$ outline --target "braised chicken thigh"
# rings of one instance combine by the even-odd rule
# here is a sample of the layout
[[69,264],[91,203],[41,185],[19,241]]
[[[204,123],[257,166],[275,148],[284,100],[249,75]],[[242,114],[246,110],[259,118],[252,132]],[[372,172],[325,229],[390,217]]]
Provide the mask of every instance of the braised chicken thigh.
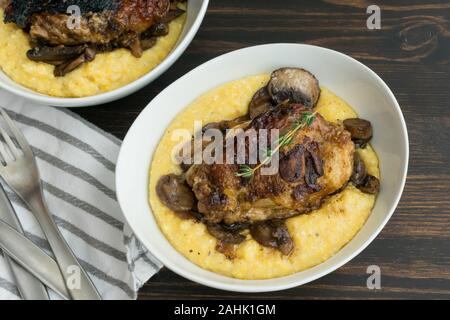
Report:
[[[252,222],[284,218],[308,212],[319,207],[323,199],[328,195],[340,189],[351,177],[353,169],[353,156],[355,148],[349,132],[345,131],[343,127],[326,121],[317,114],[311,125],[297,131],[288,145],[281,147],[279,159],[279,170],[274,174],[263,175],[260,169],[255,171],[252,177],[248,178],[237,175],[240,168],[240,164],[206,164],[194,165],[186,172],[186,180],[198,200],[198,210],[208,222],[231,224],[235,223]],[[281,132],[289,130],[304,114],[311,111],[300,103],[276,108],[255,118],[245,130],[277,129]]]

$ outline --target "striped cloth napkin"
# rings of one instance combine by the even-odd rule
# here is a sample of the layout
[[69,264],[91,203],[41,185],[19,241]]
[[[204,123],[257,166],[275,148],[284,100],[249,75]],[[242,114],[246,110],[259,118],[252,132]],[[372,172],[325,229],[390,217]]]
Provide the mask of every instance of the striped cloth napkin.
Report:
[[[39,106],[20,98],[0,89],[0,105],[6,109],[8,113],[25,135],[36,157],[48,206],[60,230],[82,265],[88,273],[104,299],[136,299],[139,288],[163,266],[142,246],[132,233],[126,223],[117,201],[115,191],[115,165],[118,155],[121,141],[113,136],[95,127],[67,109]],[[37,245],[50,254],[49,246],[36,220],[17,196],[5,186],[8,195],[25,230],[25,235]],[[2,254],[0,254],[0,299],[21,299]],[[59,299],[55,293],[50,292],[50,298]]]

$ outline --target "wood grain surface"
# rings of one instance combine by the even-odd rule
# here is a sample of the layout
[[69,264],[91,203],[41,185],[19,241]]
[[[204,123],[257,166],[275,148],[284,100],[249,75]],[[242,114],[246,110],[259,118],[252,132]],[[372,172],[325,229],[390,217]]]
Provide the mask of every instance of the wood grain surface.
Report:
[[[244,47],[266,43],[285,42],[314,44],[343,52],[366,64],[381,76],[391,88],[401,105],[409,131],[410,145],[410,166],[405,190],[395,214],[375,241],[357,257],[340,269],[310,284],[280,292],[260,294],[240,294],[211,289],[186,280],[165,269],[151,279],[140,292],[140,299],[259,298],[263,299],[350,298],[388,299],[419,298],[450,299],[450,293],[450,86],[450,5],[449,1],[425,0],[370,1],[360,0],[347,1],[329,0],[324,1],[276,0],[212,0],[205,20],[194,40],[182,57],[159,79],[134,95],[103,106],[74,110],[83,117],[122,139],[135,118],[151,99],[173,81],[202,63],[221,54]],[[366,26],[366,6],[375,3],[381,7],[381,30],[368,30]],[[366,287],[367,267],[374,264],[381,268],[381,290],[370,290]]]

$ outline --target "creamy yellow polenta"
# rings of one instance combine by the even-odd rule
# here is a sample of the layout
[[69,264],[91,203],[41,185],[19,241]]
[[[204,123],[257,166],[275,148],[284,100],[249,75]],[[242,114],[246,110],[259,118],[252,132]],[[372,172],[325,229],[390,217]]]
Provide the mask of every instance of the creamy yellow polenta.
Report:
[[81,97],[90,96],[110,91],[123,86],[143,76],[164,60],[170,52],[179,38],[185,22],[185,14],[171,22],[169,34],[163,37],[159,37],[155,46],[145,51],[141,58],[136,58],[126,49],[119,49],[106,53],[98,54],[93,62],[84,64],[79,68],[63,77],[57,77],[53,75],[54,66],[40,62],[33,62],[27,58],[26,53],[30,48],[29,42],[26,33],[12,23],[3,24],[3,10],[0,8],[0,67],[11,79],[24,86],[41,93],[58,97]]
[[[260,75],[246,78],[228,83],[210,91],[200,97],[180,113],[169,126],[154,155],[149,176],[149,200],[154,214],[162,231],[176,250],[201,267],[223,275],[243,279],[265,279],[288,275],[314,266],[328,259],[352,239],[365,222],[375,202],[375,196],[363,193],[349,185],[344,191],[327,199],[320,209],[306,215],[301,215],[287,220],[287,226],[295,242],[295,251],[289,256],[283,256],[279,251],[259,245],[248,235],[246,241],[240,245],[235,258],[231,260],[215,250],[217,240],[208,233],[204,225],[190,220],[182,220],[161,203],[156,195],[155,186],[161,176],[170,173],[179,173],[180,169],[171,159],[172,150],[180,141],[172,141],[172,132],[177,129],[189,129],[193,133],[193,121],[202,120],[204,124],[211,122],[235,118],[246,113],[248,104],[256,90],[266,84],[270,75]],[[326,88],[322,88],[320,99],[317,106],[318,112],[327,120],[337,122],[357,115],[349,105]],[[368,146],[363,150],[358,150],[370,174],[379,177],[378,159],[372,148]]]

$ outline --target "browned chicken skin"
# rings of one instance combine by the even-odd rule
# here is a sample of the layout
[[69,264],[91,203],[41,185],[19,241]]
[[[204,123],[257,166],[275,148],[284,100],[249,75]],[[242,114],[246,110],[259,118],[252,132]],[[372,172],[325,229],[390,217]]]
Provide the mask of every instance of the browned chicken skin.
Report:
[[[186,174],[187,183],[191,186],[198,201],[198,209],[208,222],[230,224],[284,218],[308,212],[319,207],[323,199],[328,195],[338,190],[349,180],[353,170],[353,156],[355,148],[350,135],[343,127],[326,121],[318,114],[312,124],[298,131],[290,144],[280,149],[279,169],[277,173],[272,175],[262,175],[261,170],[257,170],[251,178],[243,178],[236,175],[240,168],[239,164],[202,164],[192,166]],[[310,110],[298,103],[274,109],[255,118],[245,130],[256,129],[278,129],[282,132],[292,127],[296,120],[300,119],[304,113]]]
[[109,10],[97,13],[89,13],[81,17],[79,28],[68,28],[68,20],[71,19],[67,14],[61,13],[56,14],[45,12],[34,14],[31,19],[30,36],[34,39],[50,44],[76,45],[85,43],[104,44],[114,41],[119,41],[124,38],[129,38],[136,34],[142,33],[158,21],[162,19],[169,10],[170,6],[170,0],[124,0],[120,2],[119,9],[115,12]]

